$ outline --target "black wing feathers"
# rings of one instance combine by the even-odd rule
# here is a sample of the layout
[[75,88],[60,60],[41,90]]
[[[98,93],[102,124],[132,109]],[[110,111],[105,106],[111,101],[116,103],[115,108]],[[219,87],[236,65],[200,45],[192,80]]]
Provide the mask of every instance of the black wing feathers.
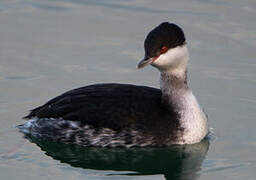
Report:
[[158,89],[142,86],[138,86],[125,84],[97,84],[95,85],[87,86],[69,91],[49,101],[45,104],[32,110],[28,116],[23,117],[29,119],[34,117],[41,118],[57,118],[74,121],[78,121],[85,125],[92,125],[95,129],[100,128],[109,128],[118,131],[125,129],[131,129],[146,133],[145,136],[152,135],[155,137],[157,142],[161,143],[168,138],[176,139],[176,131],[180,130],[179,118],[177,113],[173,111],[161,102],[161,91]]

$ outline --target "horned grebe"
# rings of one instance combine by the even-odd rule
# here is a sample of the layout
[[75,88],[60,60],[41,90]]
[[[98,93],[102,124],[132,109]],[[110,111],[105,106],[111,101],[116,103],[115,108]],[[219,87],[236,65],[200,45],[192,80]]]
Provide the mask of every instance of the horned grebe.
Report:
[[138,69],[150,64],[158,69],[161,72],[160,81],[161,90],[150,87],[132,85],[128,84],[96,84],[83,87],[69,91],[32,110],[25,118],[30,119],[18,128],[28,136],[66,143],[71,143],[86,146],[111,147],[122,147],[169,146],[173,144],[191,144],[199,142],[207,135],[208,131],[207,119],[187,84],[187,64],[189,57],[184,33],[180,27],[172,23],[164,22],[152,30],[147,36],[144,43],[145,53],[145,57],[138,63]]

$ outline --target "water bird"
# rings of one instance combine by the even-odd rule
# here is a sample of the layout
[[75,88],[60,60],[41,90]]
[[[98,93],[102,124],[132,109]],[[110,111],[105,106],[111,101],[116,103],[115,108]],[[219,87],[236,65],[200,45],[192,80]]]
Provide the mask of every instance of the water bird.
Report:
[[43,105],[31,110],[29,114],[24,117],[27,121],[23,124],[18,126],[20,130],[27,136],[58,142],[69,143],[85,146],[106,147],[142,147],[153,146],[157,147],[198,143],[207,135],[208,131],[207,117],[201,108],[187,83],[187,67],[189,56],[186,40],[183,30],[176,24],[167,22],[163,22],[148,33],[144,42],[145,56],[137,65],[138,69],[151,65],[160,71],[160,89],[150,87],[128,84],[107,83],[90,85],[68,91],[50,100]]

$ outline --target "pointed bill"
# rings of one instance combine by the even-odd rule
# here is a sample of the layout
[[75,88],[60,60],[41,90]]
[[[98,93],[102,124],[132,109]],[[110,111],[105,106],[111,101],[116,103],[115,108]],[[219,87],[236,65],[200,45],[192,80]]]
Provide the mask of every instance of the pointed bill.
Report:
[[146,57],[140,61],[137,66],[138,69],[142,68],[148,65],[153,63],[156,58],[152,57],[150,58],[146,58]]

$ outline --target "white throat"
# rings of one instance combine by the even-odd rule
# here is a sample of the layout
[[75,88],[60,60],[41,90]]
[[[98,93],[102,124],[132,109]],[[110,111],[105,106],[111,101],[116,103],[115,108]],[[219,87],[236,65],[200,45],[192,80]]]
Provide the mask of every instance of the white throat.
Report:
[[184,133],[178,143],[179,144],[190,144],[199,142],[205,137],[208,132],[207,118],[201,109],[195,97],[190,89],[187,84],[187,78],[186,74],[187,70],[187,63],[189,58],[188,51],[186,45],[182,46],[171,49],[167,52],[159,57],[153,64],[155,66],[160,70],[161,74],[160,84],[162,93],[162,102],[169,104],[179,115],[182,128],[184,128]]
[[188,51],[187,46],[186,44],[182,46],[178,46],[174,48],[169,49],[166,53],[160,55],[157,59],[152,65],[156,67],[162,72],[176,74],[176,76],[182,76],[185,72],[186,71],[189,58],[189,54]]

